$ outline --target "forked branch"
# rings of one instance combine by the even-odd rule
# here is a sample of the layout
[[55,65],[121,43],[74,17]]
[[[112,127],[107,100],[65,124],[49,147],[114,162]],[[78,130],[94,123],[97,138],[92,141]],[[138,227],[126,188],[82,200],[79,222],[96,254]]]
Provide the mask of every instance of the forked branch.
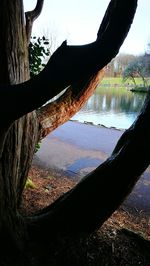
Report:
[[29,44],[31,36],[32,29],[33,25],[33,22],[38,18],[41,13],[43,6],[44,0],[37,0],[37,3],[35,9],[31,11],[29,11],[25,13],[26,21],[26,30],[27,40],[28,44]]

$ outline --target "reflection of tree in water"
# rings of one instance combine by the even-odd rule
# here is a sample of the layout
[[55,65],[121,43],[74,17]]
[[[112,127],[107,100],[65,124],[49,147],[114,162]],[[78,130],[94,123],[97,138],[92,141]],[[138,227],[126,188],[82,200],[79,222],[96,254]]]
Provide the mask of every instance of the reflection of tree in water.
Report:
[[117,93],[113,94],[110,89],[110,93],[108,95],[108,91],[105,95],[104,92],[100,93],[96,93],[90,98],[86,104],[82,109],[82,110],[87,112],[92,110],[93,111],[97,113],[111,111],[115,113],[121,112],[128,113],[133,113],[138,114],[143,104],[146,94],[138,93],[130,93],[132,92],[122,93],[121,95],[120,91],[117,95]]

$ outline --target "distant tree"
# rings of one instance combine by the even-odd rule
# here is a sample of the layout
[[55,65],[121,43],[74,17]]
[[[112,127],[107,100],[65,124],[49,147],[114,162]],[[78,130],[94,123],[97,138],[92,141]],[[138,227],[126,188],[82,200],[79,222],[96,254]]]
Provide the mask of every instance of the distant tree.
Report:
[[110,76],[113,77],[118,76],[122,76],[122,74],[128,64],[135,59],[135,56],[131,54],[120,54],[118,55],[113,59],[112,60],[108,65],[106,69],[106,76]]
[[142,79],[143,83],[143,87],[145,87],[147,86],[147,82],[146,77],[149,71],[147,68],[146,59],[148,57],[141,56],[139,57],[135,60],[129,63],[123,72],[123,80],[125,81],[129,79],[133,81],[134,85],[137,86],[135,77],[140,77]]
[[135,61],[133,62],[132,62],[129,64],[127,66],[123,72],[123,81],[130,80],[134,83],[135,87],[136,86],[136,82],[135,77],[137,76],[136,72],[137,68],[136,70],[136,65]]
[[145,77],[150,77],[150,53],[146,52],[141,58],[141,59],[143,63],[144,73]]
[[120,53],[114,60],[115,68],[115,70],[119,76],[121,76],[127,65],[134,60],[135,60],[136,56],[131,54],[125,54],[121,53],[123,54]]

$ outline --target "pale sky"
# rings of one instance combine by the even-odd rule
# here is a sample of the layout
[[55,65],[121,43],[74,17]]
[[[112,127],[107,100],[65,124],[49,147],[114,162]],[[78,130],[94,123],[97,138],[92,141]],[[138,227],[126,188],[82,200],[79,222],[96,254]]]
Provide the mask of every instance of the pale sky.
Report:
[[[110,0],[62,0],[45,0],[43,9],[41,14],[38,19],[34,23],[33,31],[32,35],[41,36],[45,33],[52,36],[54,35],[57,41],[58,47],[66,38],[69,44],[84,44],[92,42],[96,39],[98,29]],[[134,20],[129,33],[120,50],[120,53],[141,54],[145,52],[147,48],[147,44],[150,43],[150,0],[138,0],[138,5]],[[36,0],[24,0],[25,11],[33,10],[36,4]]]

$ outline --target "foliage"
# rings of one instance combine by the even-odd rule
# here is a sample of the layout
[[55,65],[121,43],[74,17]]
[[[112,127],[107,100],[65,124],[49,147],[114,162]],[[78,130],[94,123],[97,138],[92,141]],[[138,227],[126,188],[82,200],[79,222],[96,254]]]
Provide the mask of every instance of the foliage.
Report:
[[[32,77],[38,74],[42,69],[45,65],[45,63],[43,62],[43,58],[44,60],[46,56],[47,58],[50,54],[49,48],[46,46],[49,45],[49,40],[43,36],[42,38],[38,37],[31,37],[31,40],[29,46],[29,58],[30,76]],[[35,147],[35,154],[40,148],[40,142],[38,142]]]
[[40,148],[41,142],[40,141],[36,144],[35,149],[35,154]]
[[[47,47],[49,44],[49,40],[43,36],[42,38],[38,37],[31,37],[31,40],[29,46],[29,58],[30,76],[32,77],[38,74],[42,69],[45,65],[45,64],[43,61],[44,59],[50,55],[50,51],[48,47]],[[40,148],[40,142],[38,142],[35,147],[35,154]]]
[[31,37],[31,40],[29,46],[29,58],[30,76],[32,77],[38,74],[42,69],[45,66],[44,59],[50,55],[50,51],[48,47],[49,43],[49,40],[43,36],[42,38],[38,37]]

